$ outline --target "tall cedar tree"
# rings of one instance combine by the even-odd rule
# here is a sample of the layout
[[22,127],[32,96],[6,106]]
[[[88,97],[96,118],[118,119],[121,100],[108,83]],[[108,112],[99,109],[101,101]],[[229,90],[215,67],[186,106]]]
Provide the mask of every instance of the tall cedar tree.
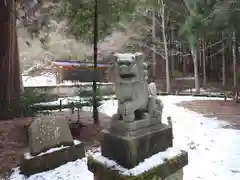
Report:
[[0,120],[4,120],[13,118],[21,116],[20,105],[20,66],[19,62],[17,38],[16,25],[16,7],[15,0],[0,0],[0,23],[2,26],[0,29],[0,41],[1,39],[0,46],[0,84],[1,82],[0,91]]

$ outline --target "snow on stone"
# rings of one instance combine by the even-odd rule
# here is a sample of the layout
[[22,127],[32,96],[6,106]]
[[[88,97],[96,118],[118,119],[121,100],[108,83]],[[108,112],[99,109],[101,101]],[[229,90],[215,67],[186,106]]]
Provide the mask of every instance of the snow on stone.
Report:
[[87,158],[82,158],[84,159],[79,159],[73,162],[69,162],[53,170],[48,171],[40,173],[35,174],[30,176],[31,177],[25,177],[24,175],[20,174],[20,170],[19,167],[13,169],[13,173],[11,175],[8,179],[9,180],[61,180],[59,179],[66,180],[93,180],[93,175],[87,168]]
[[160,152],[144,160],[144,162],[138,163],[140,164],[130,170],[126,169],[119,165],[114,161],[102,156],[96,155],[94,157],[96,160],[104,164],[109,168],[112,169],[117,170],[123,174],[124,175],[129,175],[127,176],[134,175],[138,175],[155,167],[162,164],[167,160],[172,158],[180,154],[181,152],[182,151],[176,148],[172,147],[170,149],[169,147],[166,151]]
[[81,142],[78,140],[74,140],[74,145],[79,145]]
[[[70,147],[68,146],[59,146],[61,147],[52,148],[48,150],[37,155],[38,156],[42,156],[42,155],[51,153],[56,151],[60,151],[61,150]],[[33,156],[28,152],[24,154],[24,156],[26,159],[30,159],[35,157]],[[74,140],[74,144],[77,145],[81,143],[80,141],[76,140]]]

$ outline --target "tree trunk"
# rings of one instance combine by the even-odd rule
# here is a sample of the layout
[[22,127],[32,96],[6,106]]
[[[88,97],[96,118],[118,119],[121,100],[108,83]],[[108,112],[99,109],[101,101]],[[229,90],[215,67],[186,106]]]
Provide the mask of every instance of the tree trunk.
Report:
[[226,84],[226,69],[225,54],[225,45],[223,40],[222,45],[222,85],[225,86]]
[[15,0],[9,0],[5,1],[0,1],[0,23],[2,27],[0,31],[0,41],[1,39],[0,48],[0,81],[2,85],[0,88],[0,120],[4,120],[13,118],[21,116],[20,109],[20,68],[18,52],[17,38],[16,25],[16,11]]
[[196,93],[199,94],[200,92],[199,80],[198,73],[198,63],[197,56],[197,52],[196,48],[191,48],[191,52],[193,60],[194,70],[195,84]]
[[165,58],[165,62],[166,78],[166,91],[168,94],[171,90],[170,83],[170,79],[169,64],[169,55],[167,42],[166,33],[165,15],[165,8],[162,0],[161,8],[161,12],[162,26],[162,33],[164,44]]
[[175,57],[172,52],[173,52],[173,48],[174,34],[174,25],[175,24],[171,23],[171,35],[170,48],[171,52],[169,56],[171,57],[171,73],[174,73],[175,69]]
[[202,44],[202,55],[203,69],[203,85],[206,86],[207,82],[206,67],[206,49],[205,51],[206,46],[205,39],[203,39]]
[[234,89],[237,85],[237,72],[236,65],[237,61],[236,56],[236,34],[237,33],[233,32],[232,39],[232,51],[233,55],[232,53],[233,57],[233,83]]
[[22,77],[22,73],[20,71],[20,88],[21,92],[24,92],[24,86]]
[[152,59],[152,76],[155,80],[156,76],[156,51],[155,53],[156,49],[155,45],[156,35],[156,31],[155,33],[156,29],[156,23],[155,14],[155,10],[153,7],[152,16],[152,38],[154,42],[153,43]]
[[[186,56],[184,57],[180,55],[181,58],[183,63],[183,73],[185,77],[187,74],[187,60]],[[185,46],[183,43],[181,46],[181,51],[185,52]]]

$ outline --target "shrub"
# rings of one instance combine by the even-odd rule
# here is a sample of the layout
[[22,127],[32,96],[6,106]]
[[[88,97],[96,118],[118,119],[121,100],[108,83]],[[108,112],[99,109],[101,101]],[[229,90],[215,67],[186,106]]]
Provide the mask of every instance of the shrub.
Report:
[[48,94],[44,91],[40,91],[33,89],[25,89],[24,92],[21,93],[20,98],[20,104],[22,111],[22,115],[25,117],[29,117],[34,116],[39,113],[44,113],[33,106],[38,103],[49,101],[50,101],[54,98],[56,98],[56,96],[50,95]]
[[[83,88],[85,87],[81,88],[80,89],[78,93],[78,94],[81,99],[82,99],[83,97],[84,101],[88,101],[89,105],[92,106],[93,104],[93,92],[92,87],[90,88]],[[97,93],[96,91],[97,100],[97,104],[98,106],[101,105],[101,101],[103,100],[104,91],[99,88],[101,87],[97,87]]]

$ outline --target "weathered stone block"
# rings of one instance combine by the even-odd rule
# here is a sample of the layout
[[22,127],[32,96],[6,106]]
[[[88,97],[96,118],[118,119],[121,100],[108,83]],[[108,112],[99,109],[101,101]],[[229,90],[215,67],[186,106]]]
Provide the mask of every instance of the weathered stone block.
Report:
[[50,116],[47,119],[45,116],[45,119],[39,118],[33,121],[29,128],[29,141],[30,151],[31,155],[35,156],[49,149],[54,148],[60,146],[70,146],[74,144],[70,129],[69,128],[68,121],[67,121],[63,119],[55,119],[54,117]]
[[188,163],[188,157],[187,152],[182,151],[179,155],[170,158],[165,160],[164,163],[160,163],[156,166],[145,171],[141,173],[133,175],[129,174],[130,173],[126,171],[131,171],[118,166],[114,166],[110,167],[105,163],[104,163],[97,158],[95,157],[88,157],[88,168],[94,175],[94,180],[183,180],[183,167],[187,165]]
[[172,132],[172,128],[164,124],[153,124],[153,125],[133,131],[129,131],[128,134],[122,133],[124,134],[118,133],[120,132],[115,133],[113,132],[103,131],[104,137],[101,143],[102,153],[103,156],[115,161],[119,164],[126,168],[131,168],[135,166],[142,161],[147,158],[158,152],[163,151],[172,146],[173,136]]
[[78,159],[83,158],[85,155],[84,147],[83,143],[75,143],[75,145],[64,147],[55,151],[47,153],[47,152],[41,154],[37,156],[31,156],[29,152],[28,156],[27,154],[22,155],[21,159],[20,160],[20,169],[23,174],[28,176],[37,173],[49,170],[51,170],[60,166],[68,162],[77,160]]
[[[129,135],[138,133],[140,129],[141,130],[146,131],[146,128],[150,126],[155,127],[155,129],[158,129],[161,125],[161,121],[160,121],[156,118],[153,118],[149,119],[144,119],[131,122],[130,123],[119,120],[113,121],[111,127],[110,132],[116,134],[125,135]],[[152,126],[155,125],[157,126]]]

